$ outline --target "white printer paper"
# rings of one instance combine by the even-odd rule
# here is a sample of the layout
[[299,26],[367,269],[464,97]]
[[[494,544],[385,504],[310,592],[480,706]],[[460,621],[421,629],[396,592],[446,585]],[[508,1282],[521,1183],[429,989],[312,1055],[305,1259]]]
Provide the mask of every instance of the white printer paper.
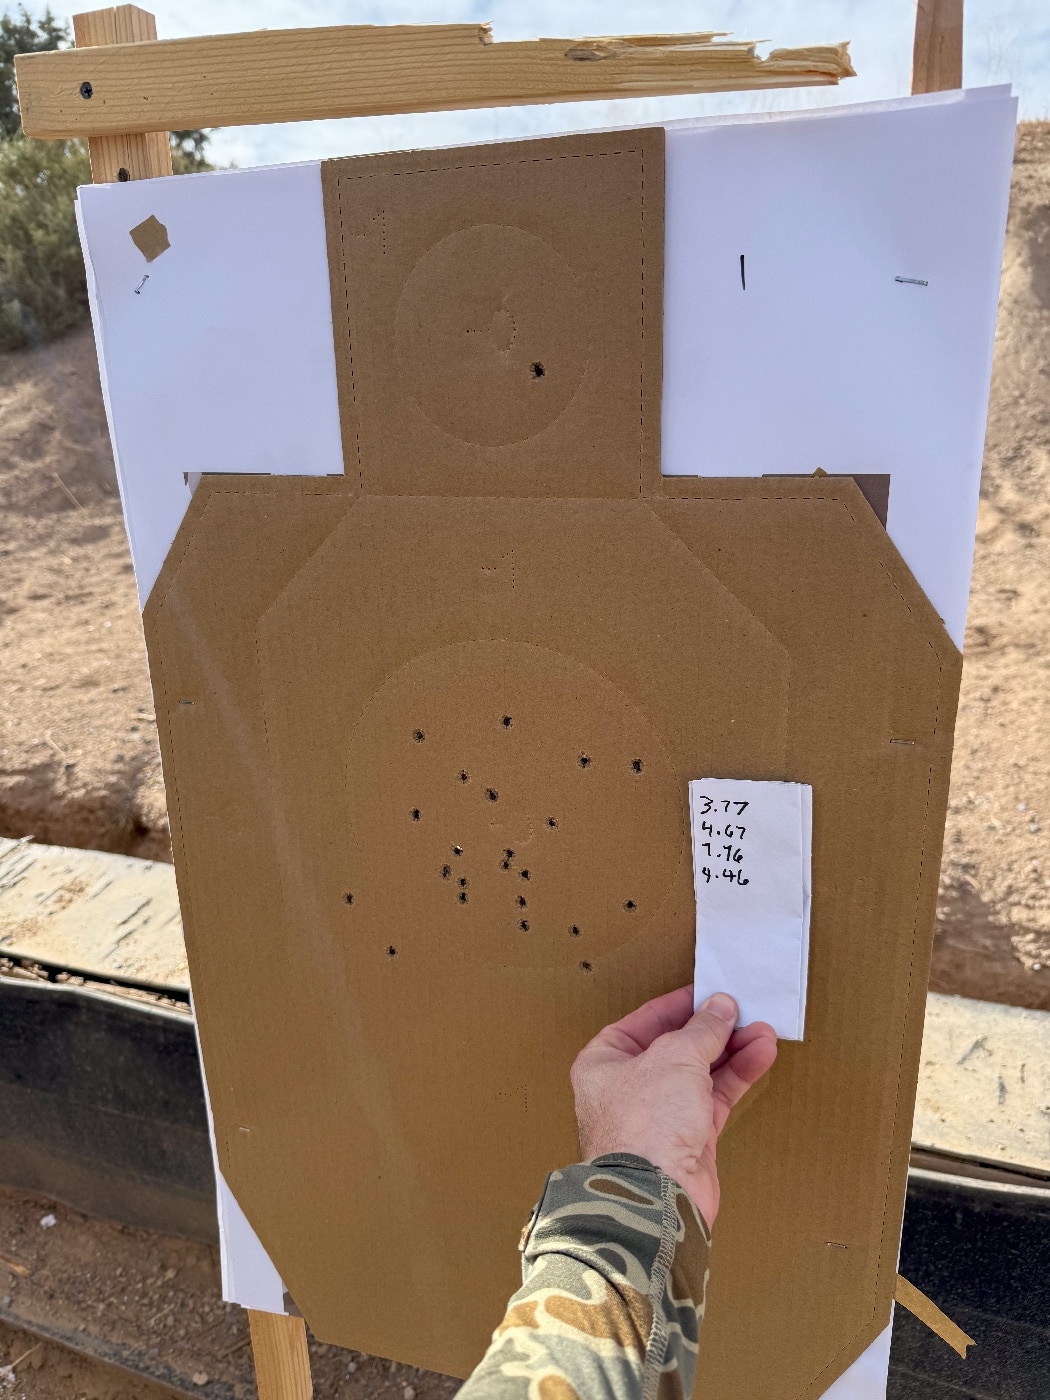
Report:
[[727,991],[738,1001],[742,1025],[760,1019],[772,1025],[781,1039],[802,1040],[804,1033],[811,895],[812,789],[804,784],[719,778],[689,783],[694,875],[697,912],[694,1004],[716,991]]

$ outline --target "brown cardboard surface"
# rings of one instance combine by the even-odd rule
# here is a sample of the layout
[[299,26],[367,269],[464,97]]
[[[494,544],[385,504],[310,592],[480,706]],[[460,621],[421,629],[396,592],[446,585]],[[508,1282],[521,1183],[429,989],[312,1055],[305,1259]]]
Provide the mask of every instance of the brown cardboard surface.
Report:
[[968,1347],[977,1343],[967,1334],[918,1288],[898,1273],[895,1288],[895,1301],[907,1309],[928,1327],[965,1360]]
[[657,129],[346,159],[322,163],[346,470],[366,490],[411,494],[634,495],[659,476],[663,227],[663,128]]
[[[436,239],[431,226],[380,296],[343,239],[329,246],[349,452],[346,478],[204,477],[144,613],[188,949],[222,1170],[313,1330],[323,1339],[463,1376],[477,1361],[518,1277],[517,1234],[549,1168],[577,1156],[567,1067],[600,1025],[691,977],[693,920],[686,781],[702,773],[802,781],[814,785],[814,893],[806,1041],[784,1046],[768,1084],[719,1147],[723,1188],[697,1391],[713,1399],[816,1400],[887,1324],[893,1297],[960,657],[855,483],[848,479],[660,479],[646,469],[635,395],[628,429],[616,363],[598,384],[585,422],[623,425],[593,440],[573,416],[580,394],[522,449],[455,439],[410,404],[457,400],[440,369],[423,388],[391,351],[402,295]],[[566,378],[590,386],[591,344],[575,327],[599,277],[637,311],[641,280],[634,206],[618,186],[531,188],[521,215],[507,211],[501,145],[495,174],[471,151],[466,186],[454,152],[404,216],[426,222],[440,206],[445,232],[541,216],[580,286],[524,357],[563,346]],[[522,293],[533,249],[512,236],[485,246],[484,286]],[[365,396],[351,392],[347,347],[383,347]],[[581,218],[611,232],[607,263],[571,236]],[[353,161],[361,182],[387,180],[391,157]],[[566,151],[609,150],[606,136],[563,139]],[[659,299],[646,313],[645,343],[659,340]],[[400,221],[386,214],[387,248],[400,245]],[[647,353],[634,325],[635,385]],[[338,226],[327,179],[329,231]]]

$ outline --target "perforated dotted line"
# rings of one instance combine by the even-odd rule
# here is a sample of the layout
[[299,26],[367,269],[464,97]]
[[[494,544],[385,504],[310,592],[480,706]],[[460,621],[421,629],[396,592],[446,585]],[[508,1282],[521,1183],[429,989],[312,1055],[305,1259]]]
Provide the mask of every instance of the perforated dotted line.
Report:
[[[339,206],[340,242],[342,253],[344,300],[347,334],[347,345],[350,373],[350,389],[354,415],[355,453],[357,460],[359,489],[364,491],[363,466],[353,353],[353,339],[350,333],[350,310],[347,265],[343,186],[348,182],[435,173],[456,173],[469,170],[501,169],[513,165],[552,163],[556,161],[640,155],[641,159],[642,208],[641,215],[642,241],[641,276],[641,350],[640,388],[639,495],[643,494],[644,474],[644,368],[644,322],[645,310],[644,243],[645,214],[644,207],[644,148],[622,148],[611,151],[566,153],[499,161],[425,167],[404,171],[375,171],[337,175]],[[577,398],[578,388],[563,410],[562,415]],[[410,495],[415,493],[399,492],[391,494]],[[385,249],[385,225],[383,233]]]
[[640,280],[641,284],[639,392],[640,425],[639,430],[639,495],[644,494],[645,422],[645,232],[646,227],[645,206],[645,155],[643,147],[641,152],[640,171],[640,235],[641,239]]
[[593,159],[639,154],[639,148],[623,148],[610,151],[595,151],[553,154],[544,156],[524,157],[508,160],[414,168],[409,170],[386,170],[355,173],[341,173],[336,177],[339,183],[355,180],[394,178],[419,174],[440,173],[456,173],[467,170],[499,169],[512,165],[551,163],[564,160]]
[[346,343],[349,363],[351,400],[354,406],[354,437],[358,474],[358,488],[363,491],[363,467],[360,436],[360,423],[356,408],[356,379],[353,349],[353,338],[350,332],[350,310],[348,264],[346,249],[346,236],[343,215],[342,196],[340,192],[340,240],[343,280],[344,303],[347,331]]

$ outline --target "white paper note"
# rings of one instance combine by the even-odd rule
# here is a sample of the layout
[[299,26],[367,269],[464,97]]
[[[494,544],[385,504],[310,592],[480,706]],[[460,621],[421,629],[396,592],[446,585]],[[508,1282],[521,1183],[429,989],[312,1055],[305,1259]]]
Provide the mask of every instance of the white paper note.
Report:
[[804,1035],[811,896],[812,788],[805,784],[718,778],[689,783],[695,894],[697,910],[694,1005],[718,990],[730,993],[739,1003],[741,1025],[760,1019],[771,1024],[781,1039],[801,1040]]

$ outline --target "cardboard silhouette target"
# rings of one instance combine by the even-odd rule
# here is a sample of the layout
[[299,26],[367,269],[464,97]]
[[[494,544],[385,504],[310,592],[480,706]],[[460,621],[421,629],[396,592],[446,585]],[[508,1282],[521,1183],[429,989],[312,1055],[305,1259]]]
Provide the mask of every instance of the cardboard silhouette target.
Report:
[[568,1067],[583,1042],[607,1021],[691,977],[694,924],[686,782],[707,774],[810,782],[814,790],[814,887],[806,1041],[783,1045],[774,1071],[719,1147],[725,1203],[716,1234],[698,1392],[815,1400],[887,1326],[893,1292],[960,666],[959,654],[856,484],[847,479],[660,479],[661,131],[641,131],[329,163],[323,173],[346,476],[204,476],[144,611],[190,962],[222,1173],[315,1333],[324,1340],[462,1376],[477,1362],[518,1278],[517,1235],[548,1169],[577,1157]]

